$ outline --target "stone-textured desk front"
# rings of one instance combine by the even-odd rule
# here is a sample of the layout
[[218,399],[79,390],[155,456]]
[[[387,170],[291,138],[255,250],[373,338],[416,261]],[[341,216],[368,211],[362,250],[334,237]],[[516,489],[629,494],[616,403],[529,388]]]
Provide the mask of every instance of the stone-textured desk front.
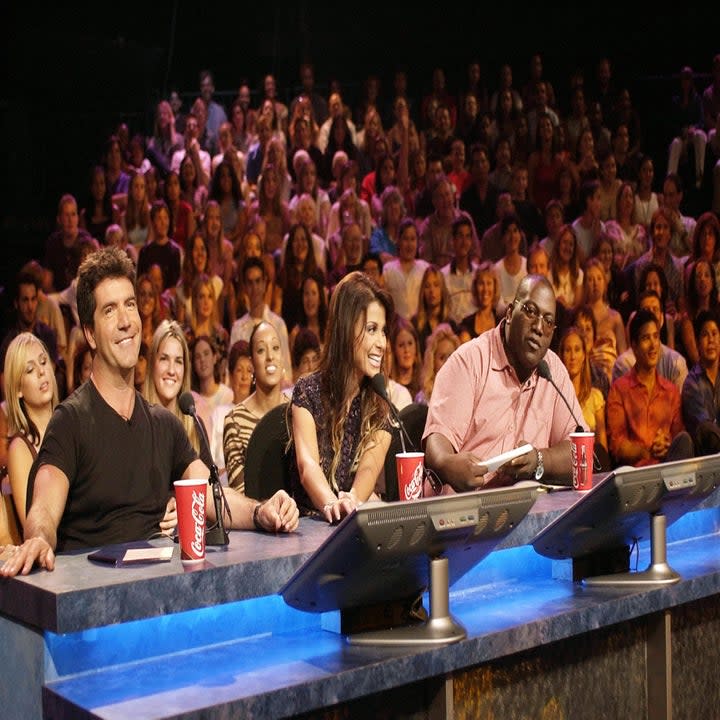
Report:
[[[528,544],[548,523],[582,497],[576,492],[541,495],[529,514],[493,553],[452,587],[451,610],[469,631],[467,641],[439,648],[360,648],[348,646],[340,635],[322,629],[320,617],[288,608],[276,592],[333,530],[322,522],[303,518],[298,532],[287,537],[233,531],[229,549],[210,549],[205,565],[184,568],[176,555],[170,563],[141,567],[105,567],[88,562],[86,553],[59,557],[54,572],[37,571],[27,577],[0,581],[0,658],[8,671],[0,676],[0,696],[19,698],[8,718],[41,718],[41,688],[49,718],[176,718],[281,717],[370,696],[434,677],[433,682],[468,668],[638,618],[720,592],[720,561],[715,550],[720,523],[715,495],[676,524],[683,526],[677,538],[699,538],[674,542],[668,559],[684,578],[678,585],[641,591],[590,590],[571,582],[554,580],[551,561],[536,554]],[[673,542],[674,525],[667,534]]]

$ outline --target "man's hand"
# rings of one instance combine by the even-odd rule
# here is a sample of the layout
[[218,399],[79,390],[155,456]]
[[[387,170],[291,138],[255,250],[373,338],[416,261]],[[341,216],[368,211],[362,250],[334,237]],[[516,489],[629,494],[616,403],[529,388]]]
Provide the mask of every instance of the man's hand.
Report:
[[299,511],[294,499],[289,496],[284,490],[279,490],[270,498],[261,504],[257,513],[257,521],[263,529],[269,532],[292,532],[297,528],[299,521]]
[[[498,468],[498,474],[502,474],[507,475],[516,480],[531,478],[534,479],[536,470],[538,465],[538,450],[534,448],[525,454],[515,458]],[[520,446],[525,444],[524,440],[517,445]]]
[[483,465],[481,460],[471,453],[465,452],[457,453],[449,440],[439,433],[433,433],[426,439],[425,452],[425,463],[427,467],[435,471],[443,482],[450,485],[458,492],[481,489],[487,482],[484,476],[487,472],[487,467]]
[[[5,546],[5,554],[10,554],[0,569],[0,576],[11,577],[18,574],[27,575],[36,563],[50,572],[54,569],[55,554],[50,545],[43,539],[39,537],[34,537],[27,540],[20,546]],[[7,548],[15,548],[10,550]]]
[[177,505],[175,495],[169,497],[167,502],[165,514],[159,524],[161,533],[169,536],[172,535],[174,530],[177,525]]
[[448,483],[458,492],[482,489],[488,481],[486,478],[487,468],[478,457],[468,451],[447,456],[443,462],[441,467],[436,469],[443,482]]
[[650,453],[655,459],[662,460],[666,457],[670,444],[670,435],[661,429],[658,429],[650,449]]

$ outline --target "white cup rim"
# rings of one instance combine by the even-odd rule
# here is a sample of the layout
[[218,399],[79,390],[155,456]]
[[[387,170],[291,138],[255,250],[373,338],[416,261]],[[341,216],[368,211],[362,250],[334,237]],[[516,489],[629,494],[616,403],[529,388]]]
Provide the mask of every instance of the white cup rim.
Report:
[[423,452],[401,452],[396,454],[396,458],[413,458],[424,457],[425,453]]
[[208,480],[199,478],[197,479],[184,479],[178,480],[173,483],[176,486],[187,487],[192,486],[207,485]]

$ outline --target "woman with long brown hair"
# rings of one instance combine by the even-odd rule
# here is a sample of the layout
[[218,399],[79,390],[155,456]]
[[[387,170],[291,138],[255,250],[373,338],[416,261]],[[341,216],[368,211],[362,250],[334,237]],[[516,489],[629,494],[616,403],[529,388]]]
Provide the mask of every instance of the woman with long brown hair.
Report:
[[295,497],[301,510],[318,513],[329,522],[338,521],[373,495],[390,443],[389,405],[372,390],[370,379],[382,371],[387,344],[388,323],[392,320],[392,302],[388,294],[366,275],[357,271],[349,274],[338,283],[331,297],[326,343],[318,372],[299,379],[294,388],[291,409],[292,441],[293,449],[290,473]]

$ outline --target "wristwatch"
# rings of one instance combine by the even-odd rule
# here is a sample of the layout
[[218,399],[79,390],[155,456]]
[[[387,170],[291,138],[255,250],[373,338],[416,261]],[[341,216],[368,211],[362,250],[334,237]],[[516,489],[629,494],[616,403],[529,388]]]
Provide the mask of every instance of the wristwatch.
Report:
[[535,471],[534,476],[536,481],[540,481],[544,474],[544,470],[543,457],[542,452],[538,449],[536,449],[537,458],[537,462]]

